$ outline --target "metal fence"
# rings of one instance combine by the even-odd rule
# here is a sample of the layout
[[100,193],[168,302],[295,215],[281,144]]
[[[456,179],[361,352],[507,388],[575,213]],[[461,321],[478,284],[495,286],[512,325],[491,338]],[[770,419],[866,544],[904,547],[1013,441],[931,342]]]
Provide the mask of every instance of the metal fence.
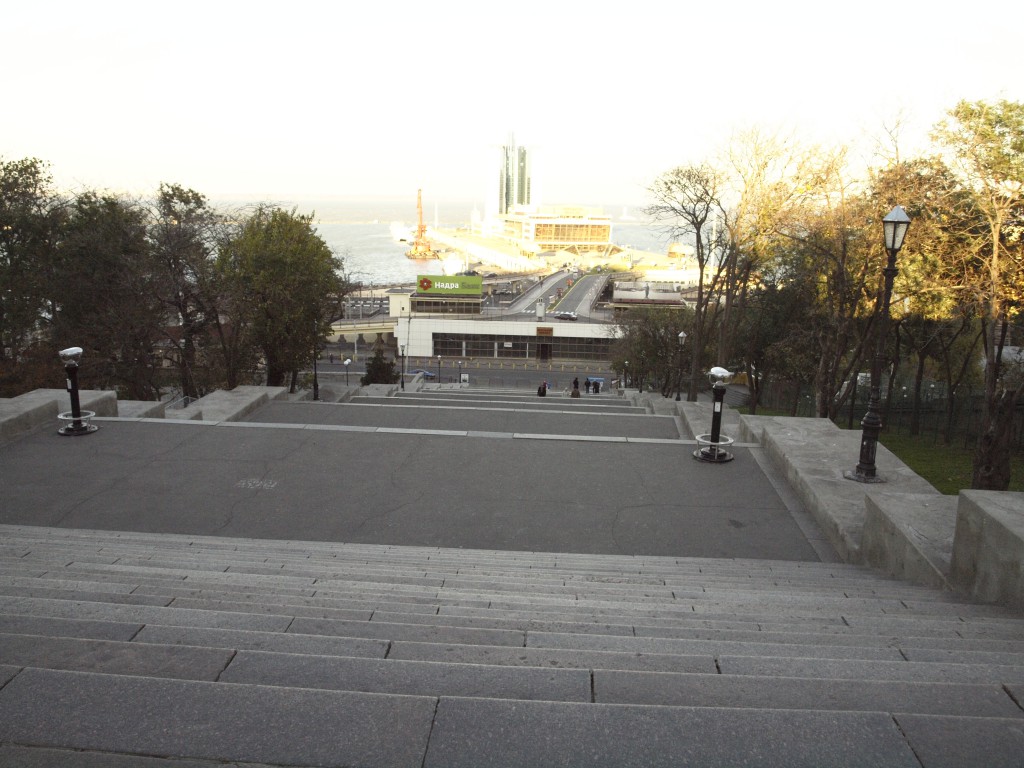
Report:
[[[947,411],[947,400],[944,385],[929,382],[924,385],[918,413],[918,436],[942,444],[949,420],[950,444],[971,447],[976,443],[983,425],[985,405],[984,394],[974,391],[960,394],[954,397],[951,418]],[[757,407],[790,413],[796,405],[796,416],[812,417],[816,415],[813,391],[806,385],[801,386],[788,382],[775,382],[761,396]],[[883,388],[881,405],[884,429],[895,434],[911,434],[913,422],[913,394],[911,388],[898,384],[894,387],[891,401]],[[862,384],[857,387],[856,396],[850,398],[840,411],[835,421],[839,426],[857,429],[867,410],[869,387]],[[1024,402],[1014,412],[1011,428],[1011,447],[1018,451],[1024,450]]]

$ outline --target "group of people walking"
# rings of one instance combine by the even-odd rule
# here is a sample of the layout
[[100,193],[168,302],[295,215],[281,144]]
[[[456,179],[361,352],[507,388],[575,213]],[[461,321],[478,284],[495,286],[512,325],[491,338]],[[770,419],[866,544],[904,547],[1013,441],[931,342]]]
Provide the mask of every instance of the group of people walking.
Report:
[[[584,387],[587,394],[591,393],[596,394],[600,394],[600,382],[596,380],[592,382],[589,378],[585,378]],[[580,388],[578,377],[573,379],[570,397],[577,398],[581,397]],[[538,396],[542,397],[546,396],[549,384],[544,380],[538,388]]]

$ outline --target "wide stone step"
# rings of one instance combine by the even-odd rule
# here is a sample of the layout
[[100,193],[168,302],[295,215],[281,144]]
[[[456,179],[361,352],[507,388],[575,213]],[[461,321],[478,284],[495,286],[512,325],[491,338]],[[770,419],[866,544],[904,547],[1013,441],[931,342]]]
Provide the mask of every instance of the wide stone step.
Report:
[[[44,562],[56,565],[52,558],[112,564],[127,556],[118,552],[116,545],[129,546],[156,562],[161,552],[192,553],[205,552],[210,558],[201,562],[179,561],[179,570],[186,571],[196,567],[243,568],[255,562],[258,569],[281,567],[284,575],[289,563],[302,562],[303,573],[318,574],[322,564],[330,561],[339,572],[350,568],[344,560],[356,560],[367,568],[389,569],[415,577],[419,573],[426,577],[458,575],[465,578],[493,576],[504,579],[539,576],[542,571],[551,579],[581,581],[659,579],[667,585],[732,585],[734,579],[759,589],[768,584],[795,586],[800,583],[827,588],[902,590],[906,586],[855,566],[814,563],[769,563],[762,561],[679,560],[672,558],[603,557],[419,548],[401,548],[367,545],[333,545],[230,539],[219,541],[212,537],[160,536],[153,535],[31,529],[58,533],[46,536],[49,547],[62,540],[73,542]],[[33,559],[39,555],[19,548],[18,557]],[[12,527],[24,532],[26,527],[0,526],[9,539]],[[90,554],[88,541],[96,545]]]
[[[452,766],[515,765],[657,766],[687,764],[736,766],[753,754],[778,755],[787,766],[877,765],[919,767],[910,741],[887,710],[871,711],[659,706],[458,697],[406,696],[229,683],[196,682],[24,668],[0,692],[0,741],[84,750],[283,765]],[[936,715],[918,713],[915,727],[925,729]],[[907,688],[900,692],[903,701],[923,698]],[[53,717],[64,710],[76,713],[74,717]],[[1013,718],[993,718],[997,726]]]
[[[424,593],[443,587],[451,593],[498,595],[502,593],[545,593],[578,599],[620,599],[634,601],[638,599],[689,597],[707,602],[716,598],[739,601],[745,598],[763,604],[777,598],[789,603],[819,603],[830,598],[841,600],[849,611],[860,600],[890,610],[901,602],[903,609],[911,610],[910,602],[920,610],[953,612],[965,604],[942,597],[942,593],[927,594],[911,591],[886,596],[887,602],[879,601],[881,588],[876,586],[860,589],[818,587],[812,582],[798,586],[761,584],[758,588],[736,588],[706,579],[689,587],[682,578],[672,579],[678,585],[647,577],[627,578],[614,582],[584,578],[557,580],[550,574],[524,575],[496,580],[492,577],[390,574],[384,569],[365,571],[354,569],[348,574],[337,568],[327,572],[313,568],[291,573],[282,569],[207,570],[199,562],[186,569],[180,561],[130,560],[121,559],[115,562],[75,562],[40,571],[40,562],[23,558],[15,563],[7,562],[0,581],[8,581],[23,573],[39,578],[87,581],[111,580],[109,574],[121,574],[121,584],[158,583],[162,581],[259,585],[300,591],[384,588]],[[974,606],[969,609],[975,614],[1013,615],[1005,609],[989,606]]]
[[386,406],[421,405],[440,407],[467,408],[499,408],[547,410],[571,409],[581,413],[621,413],[643,415],[647,413],[646,408],[632,405],[624,400],[595,398],[572,398],[552,397],[538,398],[535,394],[528,396],[487,396],[479,394],[463,393],[459,395],[412,393],[407,392],[394,398],[386,398],[367,396],[355,396],[348,403]]
[[[616,412],[611,410],[596,412],[575,408],[573,400],[563,399],[553,408],[549,402],[540,407],[512,407],[495,405],[438,403],[427,405],[398,403],[389,397],[384,403],[367,401],[327,405],[275,402],[246,417],[245,421],[251,424],[296,425],[317,424],[318,428],[393,429],[514,435],[553,435],[594,437],[653,438],[678,441],[680,434],[674,418],[634,412]],[[315,420],[308,412],[315,407]]]
[[[840,619],[764,626],[735,617],[719,621],[703,620],[691,613],[679,620],[625,617],[618,615],[566,615],[542,612],[513,615],[502,610],[450,608],[439,614],[433,606],[414,606],[419,612],[399,610],[384,611],[369,603],[339,609],[339,602],[310,600],[311,604],[282,604],[248,594],[249,601],[178,598],[169,606],[168,618],[162,619],[159,612],[133,613],[103,613],[99,604],[73,609],[80,602],[68,601],[56,607],[48,600],[39,607],[21,607],[23,611],[76,613],[155,623],[186,623],[193,614],[198,621],[224,623],[223,614],[241,613],[270,616],[278,632],[291,618],[326,619],[343,622],[344,634],[392,639],[393,635],[409,638],[411,633],[431,633],[431,639],[463,629],[509,630],[518,633],[542,633],[568,635],[609,635],[620,637],[718,642],[860,647],[934,648],[940,650],[950,646],[945,641],[957,641],[958,647],[1014,652],[1024,648],[1024,641],[1017,642],[1017,625],[1003,622],[985,632],[982,627],[953,621],[938,625],[921,620],[910,622],[887,619],[881,627],[851,627]],[[977,646],[963,636],[968,629],[975,636],[1007,640],[998,646]],[[339,634],[338,625],[331,624],[330,634]]]
[[179,679],[216,681],[235,655],[234,650],[187,645],[138,643],[121,641],[14,634],[0,634],[0,657],[6,665]]
[[793,655],[786,657],[743,655],[731,655],[724,653],[717,658],[722,674],[845,680],[878,680],[924,682],[978,683],[1001,685],[1024,685],[1024,667],[1014,665],[935,662],[919,662],[865,658],[827,659],[823,657],[803,658]]
[[585,669],[472,665],[460,663],[373,659],[274,653],[242,650],[236,654],[219,678],[221,682],[424,696],[462,696],[527,700],[591,702],[591,672]]
[[613,704],[642,704],[699,707],[735,707],[742,708],[912,712],[921,714],[1019,718],[1024,722],[1024,713],[1000,684],[988,681],[946,681],[937,679],[921,682],[886,680],[817,679],[728,674],[689,674],[608,670],[596,670],[593,676],[594,702]]
[[[344,587],[360,586],[364,583],[395,584],[499,592],[529,591],[592,596],[678,596],[682,594],[710,599],[718,595],[734,599],[744,596],[759,601],[778,595],[794,600],[833,597],[846,599],[879,597],[921,603],[954,602],[940,592],[896,587],[890,592],[875,582],[862,585],[836,584],[815,580],[776,582],[735,581],[697,576],[633,576],[605,577],[533,570],[496,575],[459,571],[426,571],[421,569],[350,565],[283,567],[276,565],[234,563],[180,558],[148,559],[107,557],[98,562],[77,561],[66,563],[50,560],[24,558],[1,563],[0,578],[16,576],[31,564],[31,574],[55,579],[90,578],[82,574],[122,573],[155,578],[220,580],[226,582],[242,582],[245,576],[259,576],[267,578],[249,580],[253,583],[306,587],[316,584],[320,589],[328,588],[335,582]],[[987,611],[1009,615],[1005,609],[986,607]]]
[[294,766],[332,766],[355,765],[421,767],[437,705],[437,698],[386,695],[160,679],[24,668],[0,690],[0,742],[144,755],[159,755]]

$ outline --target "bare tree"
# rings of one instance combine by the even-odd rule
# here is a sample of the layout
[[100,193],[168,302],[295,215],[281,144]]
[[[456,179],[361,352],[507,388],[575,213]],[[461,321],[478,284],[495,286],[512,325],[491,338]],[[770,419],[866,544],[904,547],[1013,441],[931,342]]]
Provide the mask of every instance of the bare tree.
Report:
[[655,202],[646,208],[646,213],[655,221],[667,222],[672,237],[692,241],[699,272],[692,333],[692,338],[687,343],[691,350],[690,371],[687,399],[694,402],[697,398],[698,387],[704,367],[703,353],[711,326],[711,314],[709,310],[718,300],[725,267],[722,250],[725,239],[720,224],[723,219],[723,210],[720,198],[722,183],[721,173],[706,165],[677,167],[657,178],[649,190]]

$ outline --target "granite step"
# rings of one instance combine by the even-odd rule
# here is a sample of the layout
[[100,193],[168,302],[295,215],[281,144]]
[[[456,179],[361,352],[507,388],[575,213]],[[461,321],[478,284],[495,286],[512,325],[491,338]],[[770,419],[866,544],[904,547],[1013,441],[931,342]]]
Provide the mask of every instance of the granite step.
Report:
[[[762,742],[789,765],[922,765],[914,751],[947,729],[968,743],[991,734],[997,752],[1024,749],[1024,622],[1010,611],[963,602],[948,593],[900,584],[863,568],[832,564],[487,552],[92,532],[0,528],[5,540],[0,559],[0,750],[28,748],[49,766],[69,754],[106,758],[151,755],[196,762],[229,761],[285,765],[659,764],[663,760],[729,764]],[[794,727],[801,735],[780,745]]]
[[26,668],[17,672],[0,691],[0,742],[107,752],[283,765],[356,765],[421,767],[438,701],[436,697],[387,695],[178,680]]
[[0,634],[0,657],[4,664],[14,666],[176,679],[217,681],[236,654],[234,650],[190,645],[136,643],[127,641],[75,638],[21,634]]
[[909,681],[902,678],[873,680],[768,676],[732,674],[723,670],[721,674],[690,674],[609,670],[596,670],[593,676],[594,702],[610,704],[637,704],[697,707],[729,707],[771,709],[801,709],[821,711],[890,711],[937,715],[1019,718],[1024,722],[1024,713],[999,682],[983,679],[974,681],[936,679]]
[[[267,686],[241,683],[183,681],[29,668],[18,671],[0,691],[0,742],[107,752],[285,765],[451,766],[496,764],[645,766],[677,764],[738,764],[752,754],[785,754],[787,766],[851,765],[853,756],[863,765],[919,766],[911,745],[886,711],[822,711],[780,708],[690,707],[399,695]],[[77,713],[73,718],[53,716],[66,709]]]

